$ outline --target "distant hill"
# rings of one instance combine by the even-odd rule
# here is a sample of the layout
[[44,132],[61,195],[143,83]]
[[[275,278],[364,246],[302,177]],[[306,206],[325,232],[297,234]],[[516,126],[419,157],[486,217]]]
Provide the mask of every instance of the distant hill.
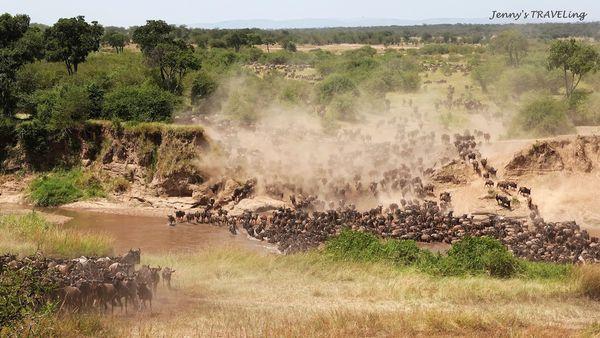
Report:
[[497,21],[492,22],[486,18],[437,18],[421,20],[396,19],[376,18],[360,18],[352,19],[308,18],[306,19],[276,20],[261,19],[245,20],[232,20],[209,23],[199,23],[191,24],[190,27],[197,28],[206,28],[210,29],[215,28],[231,29],[244,28],[279,29],[290,28],[320,28],[343,27],[363,27],[386,26],[406,26],[428,24],[454,24],[458,23],[475,24],[502,23]]

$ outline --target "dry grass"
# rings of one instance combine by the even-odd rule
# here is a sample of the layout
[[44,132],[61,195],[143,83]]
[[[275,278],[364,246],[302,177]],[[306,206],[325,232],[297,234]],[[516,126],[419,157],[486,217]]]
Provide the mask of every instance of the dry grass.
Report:
[[586,265],[578,268],[576,273],[578,277],[579,285],[579,289],[583,295],[595,300],[600,300],[600,265]]
[[337,262],[331,261],[316,253],[287,256],[264,255],[233,249],[215,249],[196,253],[144,257],[145,263],[172,267],[177,270],[173,278],[174,291],[159,289],[154,315],[142,314],[134,320],[121,320],[116,327],[118,335],[155,336],[263,336],[304,337],[440,335],[515,336],[562,336],[593,329],[594,322],[600,321],[600,303],[578,296],[578,285],[570,280],[524,280],[518,279],[500,280],[486,277],[446,278],[431,277],[412,270],[399,270],[384,264]]

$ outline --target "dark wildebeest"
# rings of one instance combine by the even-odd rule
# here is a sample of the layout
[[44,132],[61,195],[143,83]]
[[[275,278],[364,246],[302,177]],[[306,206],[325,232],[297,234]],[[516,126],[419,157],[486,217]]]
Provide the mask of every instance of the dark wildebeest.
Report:
[[133,266],[140,263],[141,255],[141,249],[136,249],[138,250],[130,249],[128,253],[123,256],[122,255],[121,262]]
[[123,280],[117,279],[114,280],[113,283],[117,291],[117,298],[120,303],[123,297],[125,301],[125,311],[127,315],[128,310],[128,306],[129,300],[137,309],[139,308],[138,304],[138,300],[137,293],[138,285],[134,278],[128,278]]
[[519,193],[524,196],[529,196],[531,193],[531,189],[523,186],[519,188]]
[[496,177],[497,171],[496,169],[490,166],[491,167],[487,168],[488,173],[493,177]]
[[158,283],[159,285],[160,278],[160,274],[159,274],[162,269],[159,265],[158,267],[154,268],[150,268],[150,273],[149,278],[150,276],[150,281],[149,281],[154,294],[156,294]]
[[171,279],[172,275],[175,271],[175,270],[168,267],[164,267],[166,268],[163,268],[162,273],[163,284],[165,284],[166,283],[168,288],[171,289]]
[[441,201],[448,203],[452,202],[451,201],[451,196],[449,192],[442,192],[439,197]]
[[189,212],[185,215],[187,223],[191,223],[193,222],[195,217],[193,213]]
[[506,190],[509,188],[509,182],[505,181],[500,181],[496,183],[497,187],[497,188],[501,189]]
[[489,179],[485,181],[485,183],[484,187],[488,187],[493,188],[494,186],[494,182],[491,180]]
[[93,281],[92,284],[92,289],[94,290],[96,297],[96,301],[98,301],[101,306],[103,306],[105,311],[109,309],[107,304],[111,304],[111,313],[113,313],[115,304],[118,303],[122,308],[122,304],[120,301],[116,287],[112,283],[108,283]]
[[176,210],[175,213],[175,217],[176,217],[178,221],[183,221],[183,219],[186,213],[184,211],[180,210]]
[[148,307],[147,306],[146,304],[148,301],[150,309],[152,308],[152,293],[145,282],[140,282],[138,285],[138,296],[144,308]]
[[517,183],[512,181],[507,181],[508,188],[509,188],[513,190],[517,190]]
[[486,158],[482,158],[480,161],[481,164],[483,168],[486,168],[487,164],[487,160]]
[[508,209],[511,209],[511,203],[510,199],[506,196],[500,195],[501,194],[496,194],[495,198],[498,204]]
[[176,220],[174,216],[172,215],[168,215],[168,224],[171,226],[175,226]]

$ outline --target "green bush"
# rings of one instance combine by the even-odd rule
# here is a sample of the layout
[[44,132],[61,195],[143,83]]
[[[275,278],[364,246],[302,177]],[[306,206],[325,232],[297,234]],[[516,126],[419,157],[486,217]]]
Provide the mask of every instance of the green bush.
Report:
[[514,130],[532,134],[537,137],[549,136],[569,133],[574,129],[572,124],[567,117],[567,105],[563,102],[550,97],[539,97],[531,100],[523,106],[513,121]]
[[35,119],[34,120],[23,122],[17,125],[16,131],[16,135],[20,144],[23,146],[30,163],[35,163],[48,154],[51,142],[50,137],[50,133],[48,130],[46,125],[39,120]]
[[210,75],[205,72],[199,72],[194,78],[191,88],[191,99],[193,103],[196,103],[198,100],[206,98],[216,91],[218,84],[214,78]]
[[51,303],[48,295],[54,294],[58,287],[55,280],[46,269],[39,269],[32,266],[28,266],[20,270],[4,269],[0,269],[0,332],[4,332],[4,329],[10,330],[18,323],[27,317],[51,312],[56,308],[55,304]]
[[569,100],[569,111],[568,113],[569,117],[574,124],[579,126],[586,125],[600,125],[600,110],[597,108],[600,107],[600,94],[596,93],[591,93],[581,90],[575,90],[572,94]]
[[172,113],[177,102],[176,98],[173,94],[158,87],[149,85],[133,85],[120,87],[108,93],[104,99],[103,108],[103,114],[106,119],[118,118],[123,120],[143,122],[164,121],[170,121]]
[[92,107],[88,92],[85,87],[69,84],[63,84],[47,90],[40,90],[34,93],[32,100],[35,117],[43,123],[47,129],[58,131],[65,131],[76,125],[81,124],[88,118]]
[[357,95],[358,91],[356,84],[348,77],[343,75],[337,74],[333,74],[324,79],[321,83],[318,84],[317,89],[318,97],[321,102],[328,102],[332,100],[334,96],[347,93]]
[[104,189],[99,179],[92,175],[87,173],[83,173],[80,169],[75,169],[68,171],[57,171],[47,174],[39,176],[30,183],[29,190],[29,197],[35,205],[46,207],[51,206],[56,206],[73,202],[78,200],[105,196]]
[[449,270],[445,271],[449,274],[461,274],[466,273],[471,274],[488,273],[493,276],[506,278],[515,275],[519,268],[519,262],[498,240],[485,236],[483,237],[466,237],[451,246],[447,257]]
[[385,253],[383,247],[378,238],[374,235],[369,233],[353,231],[347,229],[342,231],[339,235],[329,240],[326,244],[326,252],[332,256],[339,259],[351,261],[379,261],[385,257]]
[[[15,122],[11,118],[5,117],[0,117],[0,163],[2,163],[8,154],[8,148],[14,145],[16,141],[16,136],[17,136],[15,128]],[[1,164],[0,168],[1,170]]]

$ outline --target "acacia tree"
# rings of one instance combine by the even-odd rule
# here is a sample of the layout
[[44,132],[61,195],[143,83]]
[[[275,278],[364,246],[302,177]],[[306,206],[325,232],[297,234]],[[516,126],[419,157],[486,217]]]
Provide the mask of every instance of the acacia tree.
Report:
[[528,42],[526,37],[519,31],[515,29],[511,29],[502,32],[495,37],[491,45],[492,50],[506,54],[508,57],[508,63],[514,67],[518,67],[522,59],[528,53]]
[[113,48],[115,49],[116,53],[122,53],[125,46],[129,39],[128,39],[127,35],[124,34],[119,32],[111,31],[113,32],[107,32],[104,37],[103,40],[109,45]]
[[149,65],[157,69],[162,87],[174,93],[180,93],[182,90],[182,79],[189,70],[195,70],[200,68],[200,61],[194,53],[194,48],[183,40],[174,38],[172,33],[174,28],[163,21],[148,20],[146,25],[137,28],[133,34],[133,41],[139,45],[146,58]]
[[574,39],[566,40],[558,40],[553,42],[550,48],[548,58],[548,69],[561,69],[563,73],[565,85],[565,94],[567,98],[570,98],[584,75],[590,72],[596,72],[600,64],[600,60],[598,52],[590,45],[579,42]]
[[61,18],[53,26],[48,28],[44,33],[44,38],[46,42],[46,60],[53,62],[64,62],[67,69],[68,74],[71,75],[77,72],[79,64],[85,62],[89,53],[99,50],[101,38],[103,34],[103,27],[93,20],[90,24],[86,22],[83,16],[78,16],[73,18]]
[[16,81],[16,76],[18,71],[23,65],[43,56],[43,48],[42,35],[39,29],[30,27],[30,18],[25,15],[18,15],[12,16],[7,13],[0,16],[0,104],[2,108],[3,115],[8,116],[13,112],[16,102],[14,88]]

